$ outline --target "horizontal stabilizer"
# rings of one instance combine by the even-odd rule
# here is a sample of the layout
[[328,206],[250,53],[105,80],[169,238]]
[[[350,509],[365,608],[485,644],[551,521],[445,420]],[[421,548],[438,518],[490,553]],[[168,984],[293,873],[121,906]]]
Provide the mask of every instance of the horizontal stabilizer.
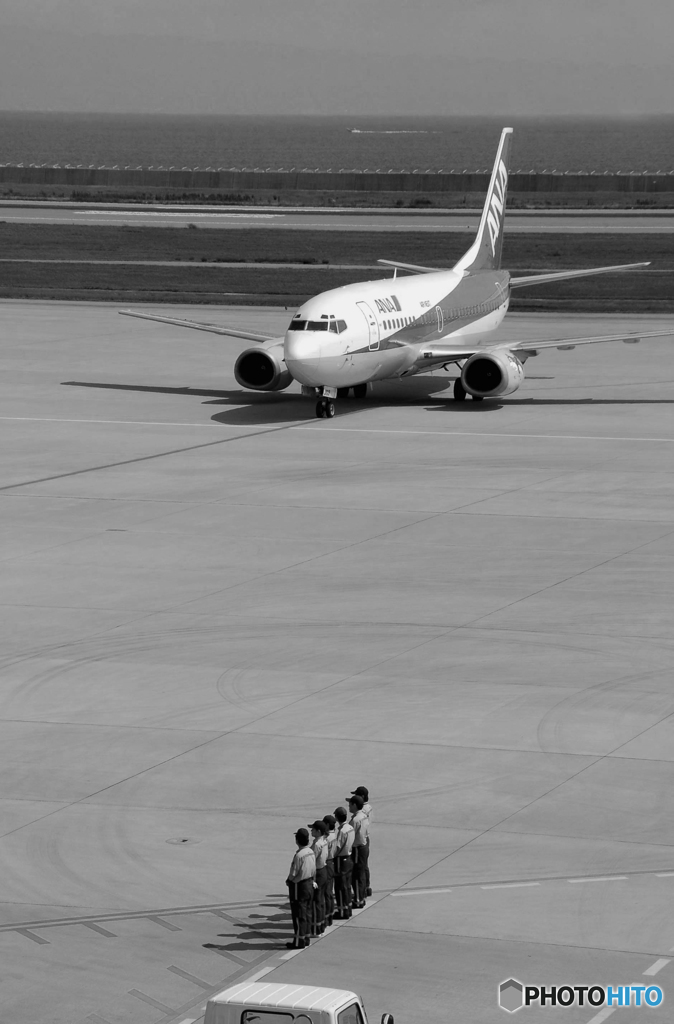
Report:
[[438,268],[432,268],[383,259],[378,259],[377,263],[384,265],[417,273],[433,273],[438,272]]
[[639,269],[649,266],[651,262],[640,262],[627,265],[619,265],[549,273],[509,279],[510,288],[514,288],[588,276],[606,273]]
[[272,340],[273,336],[260,334],[214,324],[197,322],[188,320],[129,310],[119,310],[120,314],[159,322],[175,326],[189,328],[226,336],[239,338],[250,341],[263,343]]

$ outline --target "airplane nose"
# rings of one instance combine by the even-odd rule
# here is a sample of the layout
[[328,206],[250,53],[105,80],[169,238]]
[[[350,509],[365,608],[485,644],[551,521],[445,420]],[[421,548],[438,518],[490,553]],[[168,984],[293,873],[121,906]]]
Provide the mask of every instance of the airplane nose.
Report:
[[324,382],[320,379],[319,368],[321,357],[321,342],[315,335],[309,332],[288,332],[284,341],[284,355],[287,368],[295,379],[301,383],[316,387]]

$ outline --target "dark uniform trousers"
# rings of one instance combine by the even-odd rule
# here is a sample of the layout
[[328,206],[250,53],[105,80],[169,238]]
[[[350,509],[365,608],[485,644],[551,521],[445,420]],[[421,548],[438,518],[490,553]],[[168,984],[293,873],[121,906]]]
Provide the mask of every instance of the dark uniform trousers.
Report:
[[314,937],[323,934],[325,929],[326,909],[327,871],[327,867],[316,868],[316,875],[315,879],[317,887],[313,891],[313,910],[312,927],[311,932]]
[[294,938],[296,945],[300,947],[306,944],[310,938],[312,915],[313,893],[313,879],[308,879],[300,881],[288,883],[291,913],[294,932]]
[[369,849],[367,845],[359,845],[352,848],[353,866],[352,878],[353,900],[353,906],[356,907],[363,905],[366,899],[368,884],[368,871]]
[[335,902],[334,859],[330,858],[327,862],[326,871],[327,869],[327,875],[325,895],[325,905],[326,925],[331,925],[335,910]]
[[336,917],[347,918],[351,917],[352,892],[351,891],[351,878],[353,866],[353,862],[350,856],[342,856],[334,858],[335,872],[334,878],[336,909]]
[[370,842],[370,838],[368,834],[367,845],[367,854],[366,877],[366,895],[371,895],[371,885],[369,863]]

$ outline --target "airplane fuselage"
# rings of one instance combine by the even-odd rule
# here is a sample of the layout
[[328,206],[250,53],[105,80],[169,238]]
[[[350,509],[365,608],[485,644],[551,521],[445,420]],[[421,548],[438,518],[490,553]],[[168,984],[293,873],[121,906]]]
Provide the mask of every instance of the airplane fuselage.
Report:
[[292,376],[302,384],[315,387],[327,386],[341,388],[392,377],[408,375],[425,368],[423,350],[430,344],[437,345],[451,338],[455,344],[465,337],[472,345],[479,344],[479,335],[491,333],[502,321],[509,305],[509,273],[501,270],[486,270],[468,275],[449,270],[432,273],[362,282],[321,293],[301,306],[291,322],[284,338],[284,361]]

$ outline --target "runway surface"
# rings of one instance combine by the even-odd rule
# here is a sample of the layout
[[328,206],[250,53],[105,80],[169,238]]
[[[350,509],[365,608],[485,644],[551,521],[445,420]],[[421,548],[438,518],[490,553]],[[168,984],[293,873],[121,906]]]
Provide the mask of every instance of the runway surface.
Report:
[[[110,225],[129,224],[159,227],[184,225],[192,223],[211,228],[273,228],[350,231],[418,231],[441,232],[476,230],[479,222],[479,210],[460,213],[449,211],[412,213],[408,211],[370,212],[356,211],[352,213],[312,210],[293,212],[262,208],[251,210],[165,207],[160,209],[117,207],[102,209],[73,204],[66,207],[1,205],[0,220],[11,222]],[[504,230],[519,233],[674,233],[674,217],[671,211],[665,210],[661,212],[603,211],[587,214],[571,211],[536,212],[532,211],[508,211]]]
[[[505,1019],[496,1004],[497,985],[511,975],[527,984],[661,984],[666,1004],[646,1014],[653,1024],[671,1020],[674,968],[674,686],[674,343],[670,340],[547,352],[528,362],[522,390],[498,403],[452,403],[445,373],[378,387],[368,401],[341,401],[336,419],[319,421],[295,389],[271,396],[244,393],[231,377],[234,358],[245,343],[118,316],[109,304],[0,302],[1,481],[0,864],[0,1020],[36,1024],[157,1024],[201,1020],[207,994],[247,975],[334,985],[361,993],[374,1024],[385,1009],[406,1022],[487,1024]],[[289,929],[283,886],[297,828],[333,809],[359,784],[369,785],[375,812],[371,857],[374,897],[369,907],[300,954],[283,961]],[[661,327],[666,318],[529,315],[507,319],[503,333],[515,339]],[[209,319],[281,334],[289,314],[269,309],[209,307]],[[606,1010],[528,1010],[522,1020],[605,1021]],[[185,306],[161,308],[168,315],[197,316]]]

